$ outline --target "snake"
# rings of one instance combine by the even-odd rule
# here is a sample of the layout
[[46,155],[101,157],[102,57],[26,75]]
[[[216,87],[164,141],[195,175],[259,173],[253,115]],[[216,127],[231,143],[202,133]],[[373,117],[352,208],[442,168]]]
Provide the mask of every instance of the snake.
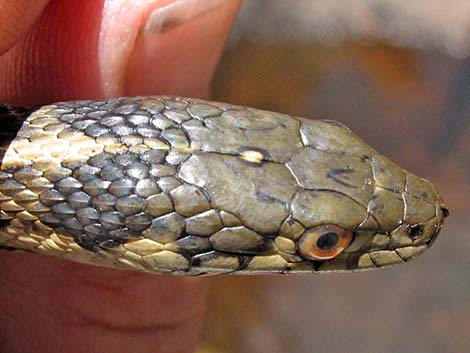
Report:
[[433,244],[449,212],[436,188],[430,182],[404,170],[369,146],[349,129],[337,121],[309,119],[247,107],[190,98],[167,96],[149,96],[61,102],[34,109],[0,105],[0,117],[3,127],[0,137],[0,249],[33,252],[93,265],[171,275],[250,274],[294,274],[374,269],[407,262],[421,254]]

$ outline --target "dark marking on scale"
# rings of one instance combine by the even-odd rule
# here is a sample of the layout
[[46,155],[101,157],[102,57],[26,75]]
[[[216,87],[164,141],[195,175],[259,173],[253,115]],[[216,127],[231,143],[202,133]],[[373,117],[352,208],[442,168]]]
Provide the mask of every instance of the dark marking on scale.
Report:
[[256,194],[257,199],[265,203],[273,204],[278,203],[283,205],[286,203],[270,195],[260,191],[257,191]]
[[239,268],[236,270],[242,270],[246,269],[249,264],[251,261],[253,257],[251,256],[242,255],[238,257],[239,261]]
[[346,179],[348,174],[354,173],[354,170],[348,167],[344,168],[338,169],[331,169],[326,173],[326,177],[336,182],[337,183],[346,187],[353,188],[357,189],[357,186],[351,184],[344,180],[345,179]]
[[317,272],[319,271],[321,266],[324,262],[325,261],[312,260],[314,261],[310,261],[312,265],[314,271]]

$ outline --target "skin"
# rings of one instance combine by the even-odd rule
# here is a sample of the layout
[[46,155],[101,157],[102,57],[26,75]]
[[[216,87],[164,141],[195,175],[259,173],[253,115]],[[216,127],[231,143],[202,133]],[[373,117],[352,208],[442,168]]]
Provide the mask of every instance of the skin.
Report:
[[[74,99],[96,99],[112,96],[147,94],[169,94],[207,98],[212,74],[240,4],[237,0],[229,1],[192,21],[181,24],[167,32],[164,37],[158,32],[144,34],[139,30],[150,12],[171,2],[151,0],[137,1],[115,0],[86,2],[78,1],[0,0],[0,101],[20,105],[34,105]],[[17,252],[7,253],[1,252],[0,260],[0,351],[14,352],[192,352],[195,348],[203,315],[205,298],[208,284],[205,279],[185,278],[174,278],[101,268],[69,262],[41,255]],[[196,56],[187,54],[195,50],[194,43],[199,43]]]

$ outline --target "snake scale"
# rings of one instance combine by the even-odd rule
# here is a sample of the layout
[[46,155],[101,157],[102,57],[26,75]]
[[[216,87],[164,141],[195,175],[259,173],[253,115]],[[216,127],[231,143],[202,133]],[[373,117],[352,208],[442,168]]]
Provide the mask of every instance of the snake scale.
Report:
[[408,261],[429,248],[438,234],[448,211],[436,189],[431,183],[403,170],[371,148],[342,124],[329,120],[312,120],[251,108],[187,98],[162,96],[108,99],[99,101],[78,101],[57,103],[32,110],[2,106],[0,110],[2,133],[0,184],[0,246],[4,249],[21,249],[97,265],[176,275],[289,273],[307,273],[329,271],[350,271],[381,267]]

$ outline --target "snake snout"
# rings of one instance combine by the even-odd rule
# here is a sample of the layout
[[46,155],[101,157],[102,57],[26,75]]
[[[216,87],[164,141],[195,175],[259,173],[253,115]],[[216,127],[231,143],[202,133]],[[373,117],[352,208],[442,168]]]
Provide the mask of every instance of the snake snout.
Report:
[[437,213],[437,218],[436,216],[437,221],[434,227],[434,230],[426,242],[426,246],[431,247],[434,243],[438,236],[443,226],[443,222],[445,218],[449,216],[450,212],[445,204],[441,203],[438,208]]
[[450,214],[450,212],[447,206],[443,203],[441,203],[439,208],[438,209],[438,214],[437,216],[438,220],[438,224],[433,234],[427,242],[428,247],[432,246],[435,241],[437,238],[443,226],[443,222],[445,218],[447,218]]

